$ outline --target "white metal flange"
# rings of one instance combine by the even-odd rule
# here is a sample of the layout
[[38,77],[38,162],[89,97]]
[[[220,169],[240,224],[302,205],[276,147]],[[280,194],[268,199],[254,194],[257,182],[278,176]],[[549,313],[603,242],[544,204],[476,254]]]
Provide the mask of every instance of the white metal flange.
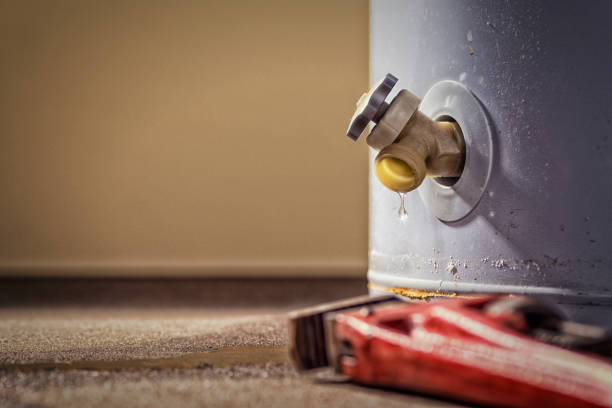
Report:
[[429,90],[420,104],[420,111],[435,120],[452,118],[461,128],[466,143],[466,154],[464,167],[461,176],[452,186],[447,186],[440,183],[433,178],[426,178],[418,190],[423,201],[429,212],[441,220],[448,222],[457,221],[468,215],[477,205],[485,191],[491,173],[493,156],[492,131],[484,108],[475,96],[461,83],[446,80],[436,83]]

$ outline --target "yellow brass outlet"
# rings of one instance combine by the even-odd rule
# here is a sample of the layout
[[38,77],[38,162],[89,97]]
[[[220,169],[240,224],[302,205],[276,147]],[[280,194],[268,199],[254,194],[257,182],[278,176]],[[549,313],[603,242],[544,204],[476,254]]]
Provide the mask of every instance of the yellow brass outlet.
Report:
[[392,190],[400,192],[405,192],[410,191],[415,188],[416,182],[415,171],[411,166],[402,160],[394,157],[383,157],[376,162],[375,169],[377,177],[383,185]]

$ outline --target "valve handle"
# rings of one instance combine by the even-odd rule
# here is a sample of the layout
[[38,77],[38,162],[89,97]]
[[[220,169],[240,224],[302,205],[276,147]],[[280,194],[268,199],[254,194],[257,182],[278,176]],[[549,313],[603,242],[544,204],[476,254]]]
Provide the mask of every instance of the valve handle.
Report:
[[363,94],[356,104],[357,108],[350,122],[346,135],[356,142],[368,125],[370,121],[376,122],[385,112],[389,105],[385,100],[399,79],[389,73],[384,78],[371,88],[369,92]]

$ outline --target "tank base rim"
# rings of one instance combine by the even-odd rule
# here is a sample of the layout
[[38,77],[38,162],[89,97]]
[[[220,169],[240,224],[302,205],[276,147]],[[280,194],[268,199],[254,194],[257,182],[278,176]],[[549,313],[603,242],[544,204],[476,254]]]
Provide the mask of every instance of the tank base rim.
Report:
[[569,319],[585,323],[602,325],[612,328],[612,294],[592,293],[584,293],[562,288],[509,285],[459,282],[453,281],[418,279],[399,276],[370,269],[367,274],[370,294],[377,294],[393,292],[402,298],[401,291],[416,293],[416,296],[407,296],[412,299],[416,298],[427,299],[438,297],[452,297],[464,295],[489,294],[504,294],[527,295],[545,298],[557,304],[566,312]]

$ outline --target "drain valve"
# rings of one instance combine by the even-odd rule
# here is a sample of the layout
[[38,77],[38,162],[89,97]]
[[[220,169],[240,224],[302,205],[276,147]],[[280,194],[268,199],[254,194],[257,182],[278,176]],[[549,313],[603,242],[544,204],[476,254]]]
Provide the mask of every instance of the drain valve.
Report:
[[357,103],[357,108],[348,128],[347,135],[355,141],[363,134],[371,121],[376,124],[366,138],[367,144],[379,152],[375,160],[375,172],[381,183],[391,190],[403,193],[416,189],[426,177],[438,178],[441,184],[450,185],[453,180],[461,175],[465,160],[465,142],[460,126],[449,117],[441,117],[434,121],[418,110],[421,100],[409,91],[402,89],[389,104],[385,100],[399,79],[388,73],[385,78],[380,81],[367,93],[363,94]]

